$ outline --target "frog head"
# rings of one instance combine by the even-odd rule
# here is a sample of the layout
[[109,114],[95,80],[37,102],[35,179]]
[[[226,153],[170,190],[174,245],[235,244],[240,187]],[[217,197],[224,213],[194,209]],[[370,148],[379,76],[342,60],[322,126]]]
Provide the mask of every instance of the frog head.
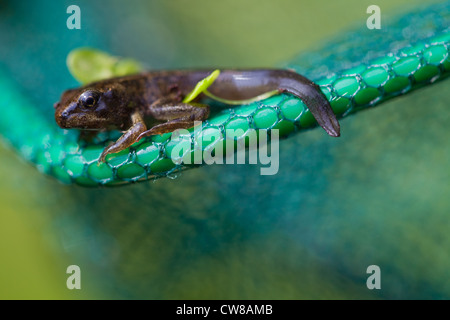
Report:
[[107,83],[103,84],[95,84],[80,88],[68,90],[63,93],[59,102],[55,103],[55,118],[58,125],[62,128],[76,128],[86,130],[121,129],[126,126],[130,115],[130,111],[124,98],[124,88],[119,85],[113,85]]

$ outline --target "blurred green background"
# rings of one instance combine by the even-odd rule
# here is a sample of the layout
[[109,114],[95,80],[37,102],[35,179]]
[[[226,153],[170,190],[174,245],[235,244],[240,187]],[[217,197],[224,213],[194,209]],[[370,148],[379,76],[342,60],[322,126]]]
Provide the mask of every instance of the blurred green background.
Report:
[[[450,240],[448,236],[450,200],[448,80],[342,120],[342,138],[330,139],[319,128],[293,136],[280,142],[280,170],[276,176],[259,176],[259,166],[238,165],[210,166],[184,172],[175,179],[163,179],[115,189],[91,189],[61,185],[23,161],[5,143],[0,145],[0,299],[62,299],[97,298],[202,299],[405,298],[450,298]],[[0,60],[23,90],[48,118],[53,116],[52,105],[64,90],[77,85],[65,68],[65,58],[72,49],[81,46],[93,46],[121,56],[133,57],[154,68],[229,66],[234,67],[272,67],[287,61],[300,52],[319,46],[352,27],[363,28],[367,18],[366,9],[373,1],[349,0],[329,1],[193,0],[108,2],[66,1],[4,1],[0,2]],[[409,11],[425,1],[378,0],[384,24],[396,14]],[[80,265],[82,273],[82,291],[69,291],[66,287],[66,267],[73,264]],[[382,290],[372,292],[366,288],[366,267],[379,264],[382,272]],[[67,30],[66,7],[75,3],[81,7],[81,30]]]

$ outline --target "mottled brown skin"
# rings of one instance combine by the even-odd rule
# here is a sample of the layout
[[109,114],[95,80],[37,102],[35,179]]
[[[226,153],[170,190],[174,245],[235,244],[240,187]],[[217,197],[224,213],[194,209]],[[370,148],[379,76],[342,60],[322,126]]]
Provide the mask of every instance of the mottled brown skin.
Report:
[[[199,81],[210,75],[213,70],[176,70],[172,71],[157,71],[99,81],[80,88],[68,90],[62,94],[60,102],[55,104],[55,120],[61,128],[76,128],[84,130],[108,130],[117,129],[125,132],[115,143],[104,149],[99,161],[104,163],[106,155],[121,151],[146,136],[166,133],[182,128],[186,129],[192,127],[195,121],[203,121],[209,117],[209,106],[194,102],[182,103],[183,98],[194,88]],[[253,69],[248,70],[222,70],[219,76],[207,90],[221,98],[231,100],[240,100],[249,99],[270,91],[276,90],[293,94],[303,101],[321,126],[332,136],[336,137],[340,135],[340,127],[328,101],[316,84],[293,71],[272,69]],[[150,119],[162,122],[148,129],[147,125]]]

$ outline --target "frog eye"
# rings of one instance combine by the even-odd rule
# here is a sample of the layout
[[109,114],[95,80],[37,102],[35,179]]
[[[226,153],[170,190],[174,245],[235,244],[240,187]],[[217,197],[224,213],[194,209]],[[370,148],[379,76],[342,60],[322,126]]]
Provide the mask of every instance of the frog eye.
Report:
[[81,102],[84,107],[90,108],[94,106],[97,102],[99,98],[99,92],[89,90],[82,93],[79,98],[79,102]]

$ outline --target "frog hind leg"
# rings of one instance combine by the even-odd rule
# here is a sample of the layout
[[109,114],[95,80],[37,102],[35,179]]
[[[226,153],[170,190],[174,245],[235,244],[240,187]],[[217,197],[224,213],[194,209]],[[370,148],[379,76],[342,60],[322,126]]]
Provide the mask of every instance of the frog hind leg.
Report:
[[147,128],[140,112],[136,112],[131,115],[132,122],[132,126],[114,143],[105,148],[100,157],[98,161],[100,163],[105,162],[105,159],[108,154],[115,153],[119,152],[127,148],[140,139],[139,137],[141,133],[146,132]]
[[149,106],[149,115],[153,117],[156,120],[167,120],[167,122],[156,125],[149,129],[139,135],[138,140],[146,136],[162,134],[169,132],[172,132],[177,129],[187,129],[193,127],[195,121],[202,121],[207,119],[209,115],[209,106],[204,104],[194,103],[166,103],[168,104],[154,105]]

